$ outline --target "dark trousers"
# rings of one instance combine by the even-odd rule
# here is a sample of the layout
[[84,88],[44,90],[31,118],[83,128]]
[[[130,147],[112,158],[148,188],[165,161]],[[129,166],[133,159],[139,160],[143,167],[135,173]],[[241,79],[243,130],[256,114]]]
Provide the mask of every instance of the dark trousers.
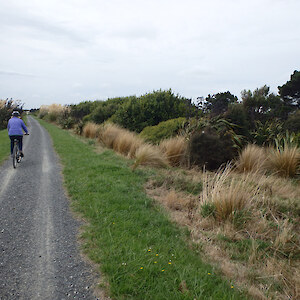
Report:
[[23,136],[15,135],[11,135],[13,136],[9,136],[11,141],[11,154],[13,154],[14,140],[15,139],[19,140],[18,141],[19,150],[22,151],[22,144]]

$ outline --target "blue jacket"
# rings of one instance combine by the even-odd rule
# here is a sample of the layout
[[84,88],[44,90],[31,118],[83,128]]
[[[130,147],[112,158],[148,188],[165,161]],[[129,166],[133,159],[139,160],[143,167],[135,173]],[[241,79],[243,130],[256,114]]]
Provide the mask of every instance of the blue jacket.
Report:
[[25,124],[22,120],[17,117],[13,117],[9,120],[7,128],[8,130],[8,135],[11,136],[15,135],[22,136],[23,134],[22,128],[27,134],[28,132],[27,128]]

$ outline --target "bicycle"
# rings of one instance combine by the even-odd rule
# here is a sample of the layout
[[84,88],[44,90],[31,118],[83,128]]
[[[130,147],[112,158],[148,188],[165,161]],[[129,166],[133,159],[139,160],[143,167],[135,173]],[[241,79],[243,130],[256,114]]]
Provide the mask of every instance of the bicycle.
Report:
[[[13,142],[14,142],[12,158],[13,164],[13,168],[17,168],[15,167],[18,165],[16,164],[21,162],[22,158],[19,147],[19,142],[17,138],[16,139],[15,137]],[[28,135],[30,134],[26,134],[24,135]]]

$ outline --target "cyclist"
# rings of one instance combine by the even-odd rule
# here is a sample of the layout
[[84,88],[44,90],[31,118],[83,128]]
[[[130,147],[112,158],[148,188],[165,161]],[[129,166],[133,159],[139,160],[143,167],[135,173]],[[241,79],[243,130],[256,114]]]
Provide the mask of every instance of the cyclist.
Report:
[[17,138],[21,157],[25,157],[24,156],[22,149],[23,131],[27,134],[28,134],[28,131],[26,126],[24,122],[18,117],[20,117],[20,113],[17,111],[13,111],[12,114],[12,116],[8,123],[7,130],[8,128],[8,134],[11,141],[11,155],[13,154],[14,140],[15,138],[16,140]]

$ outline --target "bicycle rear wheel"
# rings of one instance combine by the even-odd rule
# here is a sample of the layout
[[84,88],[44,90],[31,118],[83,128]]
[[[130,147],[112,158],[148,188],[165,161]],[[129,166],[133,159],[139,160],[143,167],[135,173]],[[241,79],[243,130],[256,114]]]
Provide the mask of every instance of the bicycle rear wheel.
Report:
[[16,168],[17,162],[17,147],[18,146],[14,145],[12,157],[13,164],[13,168]]

